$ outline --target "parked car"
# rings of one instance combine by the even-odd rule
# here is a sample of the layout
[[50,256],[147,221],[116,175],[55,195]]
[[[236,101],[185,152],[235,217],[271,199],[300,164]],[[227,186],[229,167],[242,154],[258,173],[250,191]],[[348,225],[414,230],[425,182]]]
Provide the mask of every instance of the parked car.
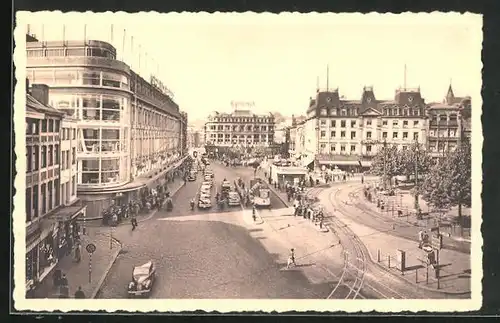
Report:
[[212,203],[210,199],[203,197],[205,198],[200,197],[198,203],[198,208],[203,209],[207,209],[212,207]]
[[196,174],[190,173],[187,178],[188,181],[195,181],[196,179]]
[[142,265],[134,267],[132,274],[132,280],[128,286],[128,293],[129,297],[145,296],[149,296],[150,294],[155,280],[156,270],[154,263],[150,261]]

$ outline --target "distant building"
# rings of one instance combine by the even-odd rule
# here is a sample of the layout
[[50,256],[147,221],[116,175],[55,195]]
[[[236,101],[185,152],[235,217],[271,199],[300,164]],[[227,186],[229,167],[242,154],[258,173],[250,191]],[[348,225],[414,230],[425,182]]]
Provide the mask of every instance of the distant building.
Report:
[[422,143],[426,142],[426,132],[427,128],[425,110],[426,106],[419,89],[398,89],[393,100],[377,100],[372,87],[364,87],[361,96],[361,100],[347,100],[340,97],[338,89],[323,91],[318,90],[315,98],[310,98],[306,122],[296,125],[297,130],[291,131],[295,136],[291,145],[297,158],[301,158],[304,164],[308,165],[314,162],[316,166],[335,166],[346,169],[357,169],[361,165],[369,168],[371,159],[384,144],[396,145],[402,149],[407,149],[415,140]]
[[469,96],[463,97],[455,97],[451,85],[450,85],[446,96],[442,103],[430,103],[427,109],[427,113],[429,120],[428,138],[427,147],[432,157],[437,160],[446,156],[447,152],[453,151],[459,145],[462,140],[470,140],[470,135],[471,129],[470,125],[471,113],[471,99]]
[[188,127],[188,135],[187,133],[188,138],[188,142],[187,144],[189,148],[197,148],[201,147],[202,140],[203,135],[201,131],[192,127]]
[[274,117],[272,114],[257,115],[248,110],[234,110],[234,113],[223,113],[215,112],[215,114],[209,116],[204,129],[204,143],[207,151],[223,151],[233,147],[245,149],[273,147],[274,141],[274,128],[275,130]]
[[75,121],[66,117],[64,113],[48,105],[48,86],[39,84],[30,87],[27,81],[26,110],[26,189],[25,194],[26,206],[25,210],[26,222],[26,285],[27,297],[36,297],[37,285],[47,279],[52,279],[51,274],[58,261],[70,254],[75,242],[76,236],[83,233],[81,227],[77,222],[77,218],[86,218],[86,207],[80,204],[76,195],[76,184],[75,180],[77,172],[76,155],[76,140],[72,140],[70,129],[75,129]]

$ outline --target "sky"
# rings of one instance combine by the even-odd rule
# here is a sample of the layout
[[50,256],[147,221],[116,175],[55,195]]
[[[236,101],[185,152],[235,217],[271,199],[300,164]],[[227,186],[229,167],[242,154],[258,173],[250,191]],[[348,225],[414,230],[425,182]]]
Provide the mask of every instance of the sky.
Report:
[[348,99],[360,99],[363,86],[373,86],[377,99],[393,99],[396,89],[405,84],[405,66],[407,87],[420,87],[426,102],[442,101],[451,81],[456,96],[471,95],[474,102],[480,100],[481,70],[482,17],[477,15],[436,14],[371,15],[351,14],[328,15],[312,14],[286,14],[282,15],[264,14],[126,14],[30,13],[17,22],[29,24],[30,32],[45,40],[62,40],[64,28],[65,39],[83,39],[86,24],[86,38],[111,42],[117,48],[118,56],[144,77],[154,74],[172,91],[180,108],[188,113],[190,120],[204,119],[213,111],[228,112],[232,110],[231,101],[255,101],[254,113],[277,111],[285,115],[304,115],[311,96],[315,95],[318,79],[321,88],[327,87],[327,65],[329,88],[339,88],[340,94]]

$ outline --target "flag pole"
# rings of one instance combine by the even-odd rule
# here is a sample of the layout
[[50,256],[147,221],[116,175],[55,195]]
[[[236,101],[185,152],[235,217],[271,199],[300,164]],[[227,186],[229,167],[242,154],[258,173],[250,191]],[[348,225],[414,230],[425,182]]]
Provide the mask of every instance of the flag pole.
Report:
[[134,50],[133,45],[134,47],[134,38],[135,37],[131,36],[131,44],[130,48],[131,56],[131,61],[130,65],[131,69],[133,67],[134,59],[133,60],[134,56]]
[[84,43],[86,46],[87,42],[87,24],[84,24]]
[[126,33],[126,29],[123,30],[122,47],[122,60],[124,63],[125,57],[125,49]]
[[62,27],[63,27],[62,35],[63,45],[65,44],[66,40],[66,26],[64,23]]

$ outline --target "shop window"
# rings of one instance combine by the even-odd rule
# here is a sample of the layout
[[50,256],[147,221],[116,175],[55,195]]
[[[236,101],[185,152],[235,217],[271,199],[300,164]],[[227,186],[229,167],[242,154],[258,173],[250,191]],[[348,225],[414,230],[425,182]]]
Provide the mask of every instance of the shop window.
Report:
[[105,172],[101,172],[101,183],[105,184],[118,182],[119,180],[119,170],[115,171]]
[[52,235],[50,235],[42,241],[38,246],[39,250],[38,249],[39,261],[39,273],[42,274],[52,266],[56,263],[56,259],[54,251],[54,241]]

